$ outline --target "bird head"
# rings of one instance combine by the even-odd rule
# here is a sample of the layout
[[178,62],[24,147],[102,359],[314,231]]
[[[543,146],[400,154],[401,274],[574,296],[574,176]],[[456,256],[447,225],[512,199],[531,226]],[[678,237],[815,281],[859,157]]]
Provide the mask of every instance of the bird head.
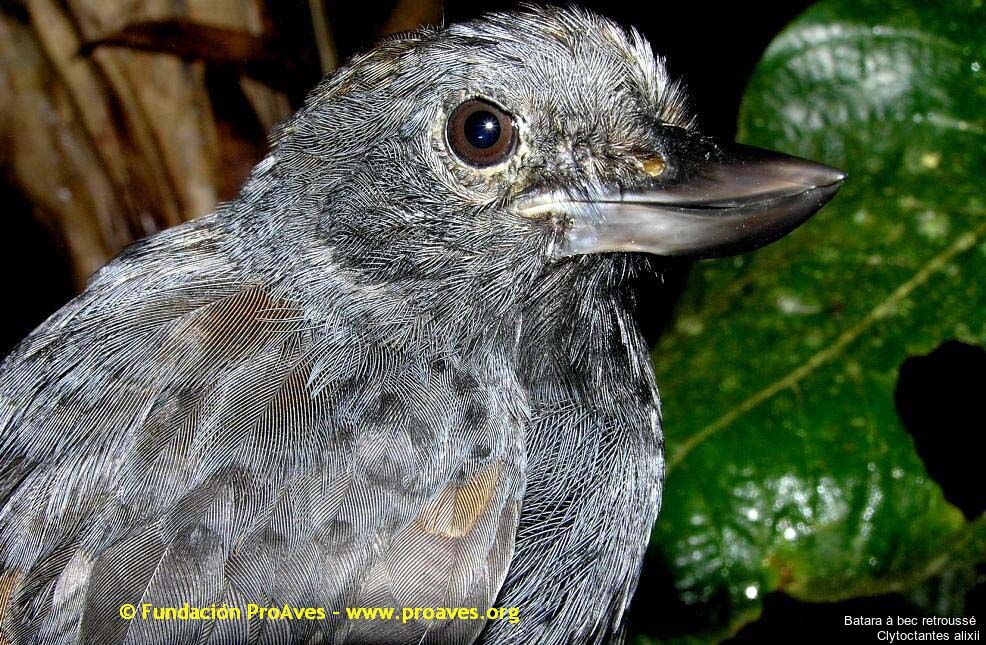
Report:
[[[335,264],[354,268],[375,281],[395,283],[473,273],[489,280],[506,271],[525,279],[592,258],[637,254],[706,257],[741,252],[777,239],[807,219],[836,193],[845,175],[838,170],[804,159],[706,138],[695,128],[682,86],[671,80],[641,35],[580,9],[530,8],[522,12],[493,14],[470,22],[396,36],[355,57],[313,92],[303,110],[277,133],[275,153],[282,175],[296,187],[286,193],[304,197],[298,210],[317,213],[318,237]],[[483,295],[484,288],[477,277],[471,293]]]

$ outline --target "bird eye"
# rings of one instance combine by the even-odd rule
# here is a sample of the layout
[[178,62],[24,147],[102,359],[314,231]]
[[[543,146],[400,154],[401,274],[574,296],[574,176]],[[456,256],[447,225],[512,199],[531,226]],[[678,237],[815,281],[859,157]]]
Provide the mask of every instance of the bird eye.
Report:
[[446,136],[449,146],[456,155],[466,163],[476,167],[486,167],[500,163],[512,155],[516,148],[516,135],[513,119],[510,115],[491,103],[480,99],[471,99],[457,106],[448,120],[446,131]]

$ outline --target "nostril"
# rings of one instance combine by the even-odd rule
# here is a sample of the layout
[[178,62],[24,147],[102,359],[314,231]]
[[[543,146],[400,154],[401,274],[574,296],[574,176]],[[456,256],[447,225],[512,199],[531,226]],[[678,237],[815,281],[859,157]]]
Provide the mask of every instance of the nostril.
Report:
[[659,157],[651,157],[642,160],[642,167],[645,173],[651,177],[657,177],[663,174],[667,166],[664,160]]

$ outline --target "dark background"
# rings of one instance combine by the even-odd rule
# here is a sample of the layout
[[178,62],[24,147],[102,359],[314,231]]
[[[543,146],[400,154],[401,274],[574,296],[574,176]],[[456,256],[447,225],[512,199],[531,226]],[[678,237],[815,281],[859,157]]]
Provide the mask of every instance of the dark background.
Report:
[[[673,76],[685,79],[703,131],[732,139],[743,89],[764,49],[783,26],[812,3],[802,0],[781,3],[701,2],[674,0],[662,2],[581,2],[583,6],[640,29],[666,62]],[[972,518],[984,509],[978,454],[970,443],[975,435],[971,419],[982,418],[972,406],[986,369],[986,351],[950,341],[928,356],[909,359],[902,367],[897,392],[898,410],[932,476],[943,486],[947,498]],[[5,172],[0,157],[0,210],[3,214],[5,250],[0,256],[0,275],[4,275],[6,303],[0,322],[0,355],[4,354],[23,336],[72,296],[77,282],[63,247],[35,216],[13,180]],[[919,610],[901,596],[884,596],[816,606],[776,594],[766,597],[764,618],[738,632],[733,642],[756,643],[802,635],[798,640],[828,640],[844,636],[843,615],[920,614]],[[309,4],[301,0],[280,0],[267,3],[271,49],[278,55],[277,81],[295,108],[322,76]],[[648,559],[629,617],[630,634],[668,638],[699,631],[711,619],[680,603],[663,563]],[[340,60],[375,41],[393,20],[396,2],[359,2],[357,12],[350,3],[326,2],[325,7]],[[220,64],[207,69],[207,83],[214,110],[240,139],[255,142],[254,156],[263,154],[264,130],[243,106],[245,100],[234,79],[238,70]],[[666,296],[650,311],[642,312],[650,336],[658,334],[688,274],[687,264],[670,269],[661,288]],[[461,21],[489,10],[510,8],[516,3],[492,1],[473,3],[451,0],[444,5],[445,22]],[[983,605],[983,588],[980,584],[970,607]]]

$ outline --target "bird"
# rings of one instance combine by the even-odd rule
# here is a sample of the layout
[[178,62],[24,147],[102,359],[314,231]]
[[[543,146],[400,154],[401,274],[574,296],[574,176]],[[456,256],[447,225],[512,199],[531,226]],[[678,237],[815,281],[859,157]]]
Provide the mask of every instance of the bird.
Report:
[[[820,163],[715,139],[700,132],[686,93],[640,34],[585,9],[527,7],[393,36],[351,58],[313,89],[298,112],[274,129],[269,153],[252,171],[238,195],[209,214],[134,243],[92,276],[84,291],[29,334],[0,366],[0,627],[2,643],[598,643],[619,640],[660,503],[665,470],[660,399],[638,313],[643,298],[634,278],[661,274],[672,257],[708,258],[744,252],[778,239],[810,217],[838,191],[845,173]],[[251,607],[320,609],[307,617],[174,620],[141,617],[145,608]],[[390,607],[401,619],[351,619],[345,609]],[[449,618],[440,610],[477,609]]]

